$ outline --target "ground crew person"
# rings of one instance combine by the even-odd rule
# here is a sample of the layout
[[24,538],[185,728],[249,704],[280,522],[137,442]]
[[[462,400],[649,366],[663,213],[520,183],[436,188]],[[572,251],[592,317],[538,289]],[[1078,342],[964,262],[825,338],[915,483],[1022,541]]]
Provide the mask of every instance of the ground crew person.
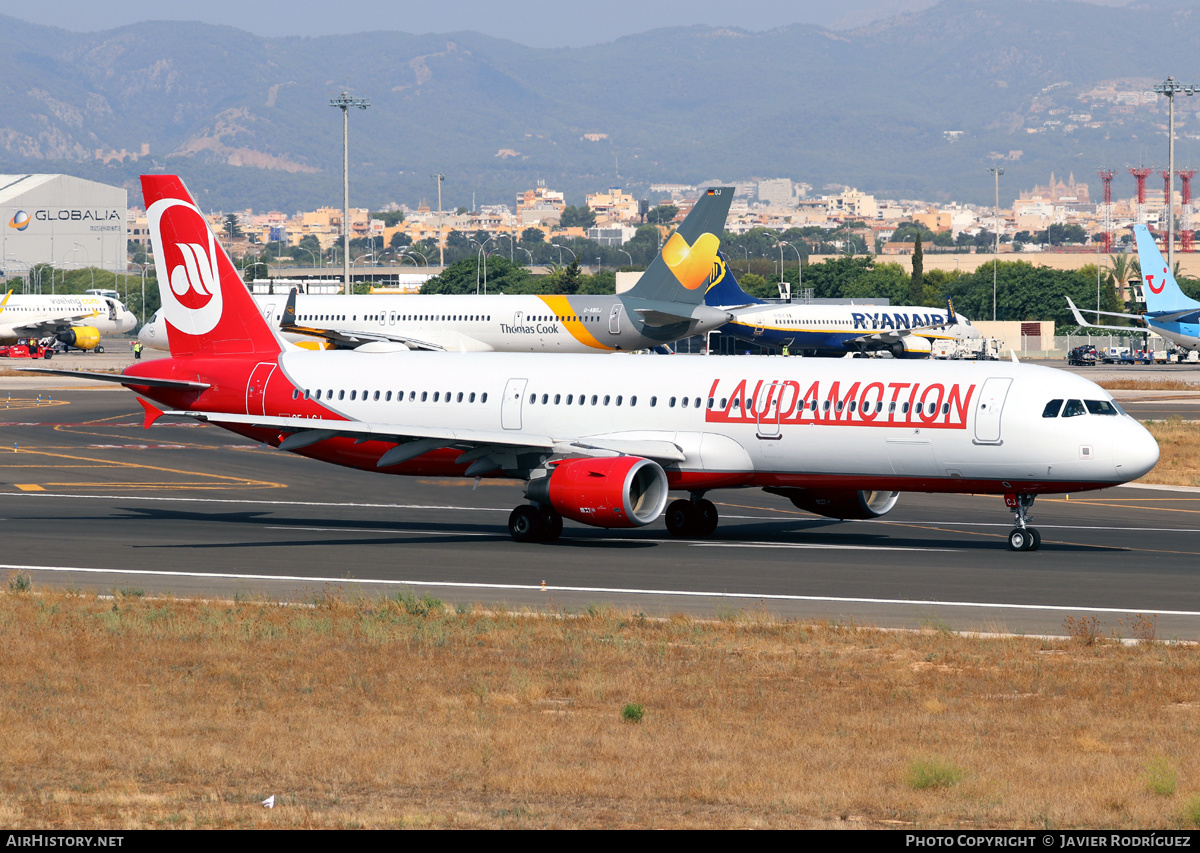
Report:
[[133,349],[135,360],[140,360],[142,354],[143,346],[140,341],[135,341],[133,345]]

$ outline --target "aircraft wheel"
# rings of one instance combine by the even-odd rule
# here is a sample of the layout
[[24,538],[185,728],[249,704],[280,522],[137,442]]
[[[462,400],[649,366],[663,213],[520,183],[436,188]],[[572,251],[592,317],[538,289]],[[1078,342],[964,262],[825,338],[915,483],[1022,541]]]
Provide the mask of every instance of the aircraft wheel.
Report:
[[716,507],[710,500],[702,499],[694,505],[696,517],[696,534],[703,537],[711,536],[715,531],[719,522],[719,514]]
[[104,347],[101,345],[99,345],[93,350],[97,353],[104,353]]
[[[1031,528],[1014,528],[1008,535],[1009,550],[1016,551],[1024,551],[1031,550],[1035,547],[1034,544],[1036,532]],[[1040,544],[1040,536],[1038,540]]]
[[1026,532],[1032,538],[1027,550],[1031,551],[1035,551],[1039,549],[1041,542],[1040,533],[1034,528],[1026,528]]
[[548,526],[548,522],[539,509],[530,505],[522,505],[515,508],[510,515],[508,521],[508,527],[511,538],[518,542],[536,542],[544,538]]
[[548,542],[555,541],[561,536],[563,529],[563,518],[556,510],[551,507],[545,507],[542,511],[546,526],[542,540]]
[[665,511],[664,516],[667,529],[670,535],[677,537],[685,537],[693,535],[696,531],[697,511],[690,500],[680,499],[671,503]]

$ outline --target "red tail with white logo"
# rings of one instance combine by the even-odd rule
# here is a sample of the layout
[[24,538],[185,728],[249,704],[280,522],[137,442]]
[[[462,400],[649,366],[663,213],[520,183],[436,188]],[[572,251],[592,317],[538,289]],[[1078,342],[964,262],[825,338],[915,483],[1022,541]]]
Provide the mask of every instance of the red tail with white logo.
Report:
[[280,339],[261,316],[249,292],[180,178],[168,175],[145,175],[141,178],[170,350],[173,356],[274,355],[283,351]]

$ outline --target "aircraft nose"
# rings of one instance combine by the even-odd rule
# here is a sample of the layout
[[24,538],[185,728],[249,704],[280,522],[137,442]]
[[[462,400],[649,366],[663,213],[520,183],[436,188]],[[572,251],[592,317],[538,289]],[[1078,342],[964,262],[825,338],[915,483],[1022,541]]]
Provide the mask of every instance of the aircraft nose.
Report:
[[1118,477],[1124,482],[1133,481],[1143,476],[1153,468],[1159,459],[1159,447],[1153,436],[1139,423],[1130,418],[1114,446],[1114,461]]

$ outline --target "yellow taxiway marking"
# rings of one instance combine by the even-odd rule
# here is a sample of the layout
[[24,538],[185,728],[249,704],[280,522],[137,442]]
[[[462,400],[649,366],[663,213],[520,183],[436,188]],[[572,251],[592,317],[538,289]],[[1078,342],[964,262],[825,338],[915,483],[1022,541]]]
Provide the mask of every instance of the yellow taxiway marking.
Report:
[[45,491],[44,487],[36,484],[14,484],[19,490],[26,491]]
[[17,410],[38,408],[43,407],[69,405],[69,401],[63,400],[55,400],[51,398],[15,398],[9,397],[0,401],[3,405],[1,410]]
[[165,474],[181,475],[190,478],[184,481],[111,483],[89,483],[74,481],[62,483],[47,483],[43,485],[62,489],[71,488],[96,488],[199,489],[203,490],[237,488],[287,488],[286,484],[199,471],[168,468],[135,463],[97,459],[22,447],[13,454],[49,457],[58,460],[69,460],[72,465],[27,465],[2,467],[43,468],[47,469],[68,468],[75,470],[86,468],[100,468],[149,471]]

